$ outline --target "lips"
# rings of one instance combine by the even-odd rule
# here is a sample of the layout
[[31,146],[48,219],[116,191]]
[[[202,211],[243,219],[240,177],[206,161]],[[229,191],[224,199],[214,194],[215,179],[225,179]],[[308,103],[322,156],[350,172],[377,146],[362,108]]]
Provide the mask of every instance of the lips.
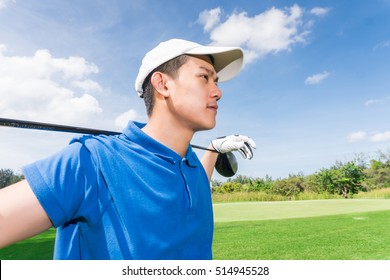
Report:
[[218,105],[216,104],[211,104],[206,107],[209,109],[211,109],[217,111],[218,109]]

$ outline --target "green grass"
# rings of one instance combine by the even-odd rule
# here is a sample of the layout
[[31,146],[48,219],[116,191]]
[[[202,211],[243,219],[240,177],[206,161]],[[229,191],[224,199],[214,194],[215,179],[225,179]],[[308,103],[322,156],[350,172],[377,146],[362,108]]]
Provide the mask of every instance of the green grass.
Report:
[[54,244],[54,240],[56,232],[54,228],[52,228],[47,231],[41,234],[23,241],[17,243],[6,248],[0,249],[0,259],[3,260],[48,260],[53,259]]
[[335,200],[288,201],[280,202],[262,202],[220,203],[214,204],[215,220],[215,233],[213,249],[215,259],[233,259],[308,260],[372,260],[390,259],[390,200],[386,199],[339,199]]
[[[306,192],[300,193],[292,197],[287,197],[280,195],[275,194],[262,191],[254,192],[246,192],[242,192],[222,193],[214,192],[212,196],[214,203],[236,202],[255,201],[272,201],[305,200],[312,200],[335,199],[344,199],[342,195],[323,193]],[[350,198],[356,198],[363,199],[367,198],[374,199],[390,199],[390,188],[384,188],[382,189],[378,189],[367,192],[360,192],[354,195],[350,195]]]
[[379,260],[390,259],[390,211],[380,211],[355,214],[351,214],[305,218],[236,222],[224,222],[216,223],[213,249],[214,259],[227,260],[254,260],[258,259],[273,260]]
[[382,188],[384,189],[371,190],[373,191],[365,192],[361,192],[355,195],[354,197],[357,198],[366,198],[375,199],[379,198],[390,199],[390,188]]
[[[242,192],[222,193],[218,193],[214,192],[212,196],[214,203],[236,202],[255,201],[277,201],[300,200],[309,200],[330,199],[342,199],[342,196],[334,194],[324,193],[321,194],[308,192],[300,193],[292,197],[287,197],[280,195],[266,192],[262,191],[256,192]],[[375,198],[381,198],[380,196]]]
[[[336,199],[333,200],[295,201],[273,202],[221,203],[214,204],[215,222],[215,233],[213,251],[215,259],[226,259],[309,260],[313,259],[318,260],[375,260],[390,259],[390,199]],[[31,259],[52,259],[55,231],[52,229],[42,234],[0,250],[0,259],[6,260]]]
[[261,202],[246,202],[224,203],[215,203],[214,208],[215,222],[247,221],[262,220],[269,220],[295,218],[302,218],[334,215],[385,210],[390,210],[390,200],[386,199],[336,199],[334,200],[311,200],[289,201]]

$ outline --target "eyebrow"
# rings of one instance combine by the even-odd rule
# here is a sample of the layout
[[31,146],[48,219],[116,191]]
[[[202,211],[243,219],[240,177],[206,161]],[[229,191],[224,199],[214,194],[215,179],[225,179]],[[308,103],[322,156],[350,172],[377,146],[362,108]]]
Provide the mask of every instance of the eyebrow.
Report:
[[208,68],[203,66],[199,66],[200,68],[204,70],[211,76],[215,76],[215,81],[218,82],[219,78],[216,72]]

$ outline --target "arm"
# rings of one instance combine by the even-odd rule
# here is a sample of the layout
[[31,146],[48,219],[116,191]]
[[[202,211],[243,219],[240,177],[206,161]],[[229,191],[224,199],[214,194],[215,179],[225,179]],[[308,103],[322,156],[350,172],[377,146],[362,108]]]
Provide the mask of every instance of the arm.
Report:
[[24,180],[13,185],[0,190],[0,248],[22,240],[40,233],[52,227],[52,223],[33,192],[30,187],[27,181]]
[[[201,159],[201,162],[205,170],[209,180],[210,181],[212,176],[215,165],[218,155],[219,154],[214,152],[208,151],[207,150]],[[209,148],[209,149],[213,149],[212,145],[210,143]]]

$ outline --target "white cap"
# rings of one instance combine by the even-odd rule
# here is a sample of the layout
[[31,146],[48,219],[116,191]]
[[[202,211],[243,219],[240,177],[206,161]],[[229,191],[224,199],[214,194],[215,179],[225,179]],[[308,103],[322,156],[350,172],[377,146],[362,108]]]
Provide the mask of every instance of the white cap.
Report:
[[218,75],[219,81],[226,81],[238,74],[242,67],[243,61],[243,52],[241,48],[237,47],[204,46],[193,42],[180,39],[172,39],[161,43],[156,47],[147,53],[143,59],[139,72],[135,81],[135,88],[139,96],[143,98],[143,91],[142,87],[145,79],[155,68],[176,57],[184,54],[195,55],[212,55],[214,62],[214,68]]

